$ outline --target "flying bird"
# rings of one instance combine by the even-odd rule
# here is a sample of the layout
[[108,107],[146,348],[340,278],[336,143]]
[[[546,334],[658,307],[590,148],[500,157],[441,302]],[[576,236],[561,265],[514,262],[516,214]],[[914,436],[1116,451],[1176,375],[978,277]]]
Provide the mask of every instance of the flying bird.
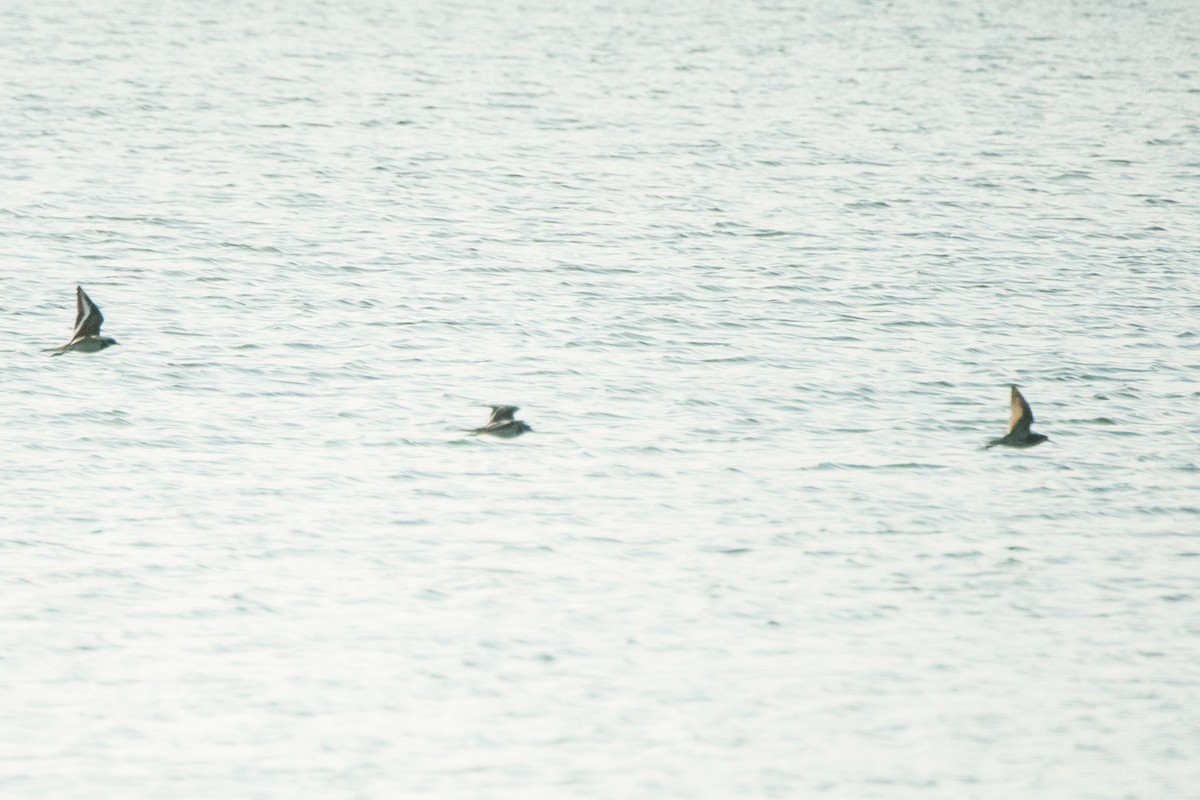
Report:
[[1005,436],[991,441],[986,445],[985,449],[998,445],[1022,448],[1031,447],[1049,440],[1047,436],[1029,431],[1034,419],[1033,414],[1029,405],[1018,389],[1016,385],[1011,385],[1011,397],[1010,402],[1011,412],[1008,430]]
[[114,338],[100,337],[100,329],[104,319],[98,307],[83,290],[81,286],[77,286],[77,312],[75,324],[70,341],[61,347],[46,350],[56,356],[71,351],[91,353],[100,351],[118,343]]
[[471,431],[474,435],[484,434],[496,436],[502,438],[514,438],[528,432],[533,432],[532,428],[523,421],[514,419],[514,415],[520,408],[515,406],[499,405],[501,406],[489,406],[492,410],[487,424]]

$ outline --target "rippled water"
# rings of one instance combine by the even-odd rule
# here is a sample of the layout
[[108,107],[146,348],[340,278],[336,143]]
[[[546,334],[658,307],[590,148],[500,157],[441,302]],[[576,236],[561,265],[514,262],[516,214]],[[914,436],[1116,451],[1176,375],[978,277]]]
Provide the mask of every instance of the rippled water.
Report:
[[[1200,388],[1200,7],[1184,0],[1112,3],[607,3],[100,3],[10,3],[0,10],[0,347],[6,367],[0,445],[0,793],[4,797],[1191,798],[1200,784]],[[76,282],[89,290],[121,345],[97,355],[46,356],[70,334]],[[1006,428],[1009,382],[1021,385],[1051,443],[1026,451],[979,449]],[[509,442],[471,438],[489,403],[515,403],[537,433]]]

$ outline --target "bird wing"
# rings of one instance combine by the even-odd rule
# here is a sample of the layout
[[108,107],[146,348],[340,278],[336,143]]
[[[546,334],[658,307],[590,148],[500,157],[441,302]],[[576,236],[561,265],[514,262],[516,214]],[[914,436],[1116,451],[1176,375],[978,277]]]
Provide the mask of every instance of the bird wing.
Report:
[[98,336],[104,319],[98,307],[88,296],[81,287],[77,285],[77,316],[71,340],[72,342],[90,336]]
[[490,425],[514,420],[514,416],[520,407],[510,406],[491,406],[492,412],[487,425]]
[[1011,388],[1011,397],[1010,404],[1011,410],[1008,435],[1022,438],[1027,437],[1034,419],[1030,406],[1014,384]]

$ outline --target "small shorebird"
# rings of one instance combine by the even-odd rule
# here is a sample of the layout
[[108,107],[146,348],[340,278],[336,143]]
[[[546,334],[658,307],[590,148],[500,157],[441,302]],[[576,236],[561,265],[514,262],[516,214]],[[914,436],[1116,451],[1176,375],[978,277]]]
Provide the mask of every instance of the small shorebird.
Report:
[[474,435],[484,434],[496,436],[502,438],[514,438],[528,432],[533,432],[532,428],[523,421],[513,419],[520,407],[501,405],[499,406],[488,406],[493,410],[488,421],[485,426],[471,430]]
[[1011,412],[1008,430],[1005,436],[991,441],[986,445],[985,449],[998,445],[1022,448],[1031,447],[1049,440],[1047,436],[1029,431],[1034,419],[1033,414],[1029,405],[1018,389],[1016,385],[1011,385],[1011,397],[1010,402]]
[[99,309],[81,287],[77,285],[77,314],[74,328],[70,341],[61,347],[47,349],[46,351],[58,355],[71,351],[91,353],[100,351],[119,342],[112,338],[100,336],[100,329],[104,319]]

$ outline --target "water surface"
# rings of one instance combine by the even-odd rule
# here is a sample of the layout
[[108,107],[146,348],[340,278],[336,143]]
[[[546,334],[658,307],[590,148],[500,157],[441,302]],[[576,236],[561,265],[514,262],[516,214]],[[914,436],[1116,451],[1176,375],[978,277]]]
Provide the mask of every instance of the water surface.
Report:
[[[0,248],[0,349],[6,366],[0,444],[1,793],[6,797],[513,797],[1190,798],[1200,780],[1199,390],[1200,10],[1173,0],[1048,8],[1024,3],[606,3],[110,4],[79,1],[11,5],[0,13]],[[77,282],[91,293],[121,346],[92,356],[40,352],[67,340]],[[1004,431],[1011,382],[1021,385],[1051,443],[1026,452],[979,449]],[[509,442],[472,439],[489,403],[515,404],[537,433]]]

